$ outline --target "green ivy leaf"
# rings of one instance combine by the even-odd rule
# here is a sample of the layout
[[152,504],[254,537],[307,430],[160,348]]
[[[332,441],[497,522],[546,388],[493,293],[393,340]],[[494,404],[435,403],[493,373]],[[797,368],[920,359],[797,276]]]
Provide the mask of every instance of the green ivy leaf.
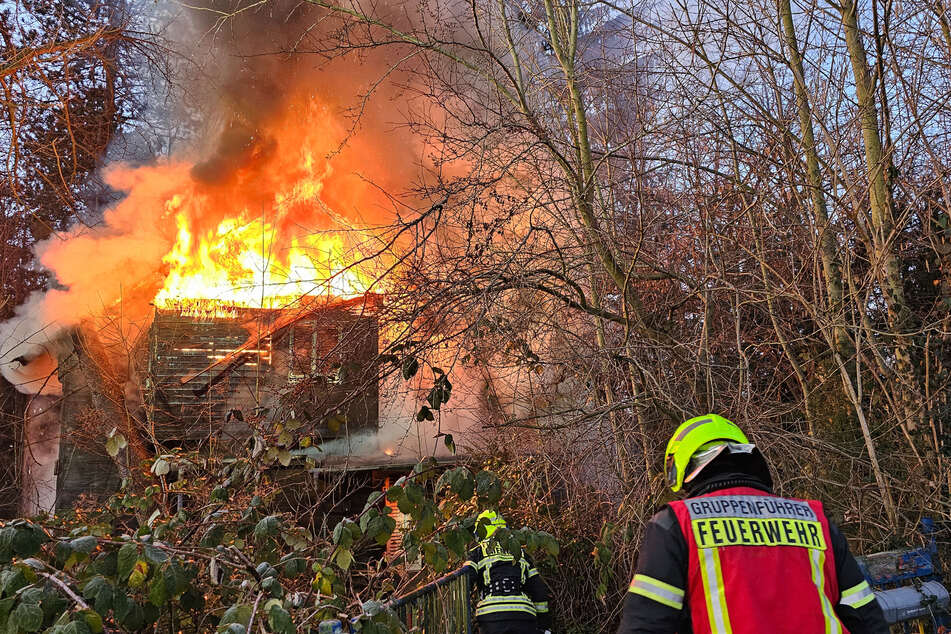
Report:
[[94,536],[84,536],[73,539],[69,543],[70,548],[74,551],[86,554],[90,553],[95,549],[98,544],[98,539]]
[[168,601],[168,589],[166,586],[166,579],[164,574],[155,573],[153,576],[149,591],[149,601],[157,607],[161,607]]
[[466,554],[466,547],[472,537],[467,531],[461,528],[454,528],[446,531],[443,535],[443,542],[449,550],[456,556],[462,559]]
[[438,386],[434,386],[430,391],[427,397],[427,401],[429,404],[431,409],[439,411],[442,403],[442,391]]
[[375,505],[383,496],[385,494],[381,491],[374,491],[368,496],[364,507],[364,511]]
[[360,526],[348,518],[346,518],[338,523],[333,532],[333,542],[343,548],[348,549],[362,536],[362,532]]
[[256,567],[256,571],[259,577],[263,578],[272,577],[276,575],[277,573],[276,569],[268,562],[264,561],[259,563]]
[[422,504],[425,496],[425,492],[421,486],[412,481],[408,481],[405,487],[406,496],[410,502],[416,505]]
[[17,530],[13,527],[8,526],[0,529],[0,559],[4,562],[8,562],[11,560],[13,552],[13,543]]
[[136,605],[123,591],[116,589],[113,600],[113,613],[116,620],[125,625],[127,625],[126,620]]
[[93,605],[98,612],[103,613],[107,611],[113,607],[113,599],[114,591],[112,586],[102,575],[97,575],[93,577],[83,586],[82,593],[85,598],[93,603]]
[[392,502],[398,502],[404,495],[403,487],[399,485],[393,485],[387,489],[386,493],[386,497],[387,501]]
[[429,407],[422,406],[416,416],[416,422],[430,421],[434,421],[435,417]]
[[351,551],[346,549],[340,549],[337,553],[335,559],[337,566],[344,570],[348,570],[353,561],[353,559]]
[[417,359],[413,357],[406,357],[403,362],[402,367],[402,376],[405,381],[413,377],[419,371],[419,363]]
[[284,563],[284,573],[286,577],[291,578],[296,577],[307,569],[307,563],[305,559],[297,557],[295,557],[288,560]]
[[275,577],[268,577],[261,582],[261,587],[273,597],[278,599],[283,597],[284,593],[283,588],[279,580]]
[[130,542],[123,545],[118,551],[117,568],[116,574],[118,578],[123,580],[128,579],[138,558],[138,548],[136,544]]
[[210,497],[212,501],[221,501],[223,502],[229,500],[229,494],[226,488],[220,486],[215,488],[211,492]]
[[88,628],[88,631],[94,634],[98,634],[104,631],[103,620],[101,615],[90,609],[79,611],[78,615],[81,616],[83,621]]
[[15,531],[12,544],[14,553],[22,558],[31,557],[38,552],[42,544],[49,540],[41,529],[30,523],[27,524],[15,527]]
[[446,570],[448,566],[448,553],[445,547],[441,544],[434,542],[426,542],[422,544],[422,549],[425,562],[437,572],[442,572]]
[[458,467],[452,471],[453,474],[450,481],[452,491],[463,501],[468,501],[473,496],[475,489],[475,482],[469,470],[463,467]]
[[[59,631],[62,634],[93,634],[93,630],[89,627],[88,623],[84,620],[74,620],[63,626]],[[102,632],[100,628],[99,632]]]
[[43,600],[45,593],[43,588],[35,587],[27,587],[20,592],[19,596],[21,603],[29,603],[38,604]]
[[40,606],[33,603],[20,603],[12,613],[9,618],[10,624],[15,625],[18,630],[26,632],[34,632],[39,630],[42,626],[44,615]]
[[19,567],[13,567],[0,572],[0,586],[4,595],[10,596],[30,583],[27,579],[23,570]]
[[145,582],[149,568],[148,563],[144,560],[138,559],[135,563],[128,579],[128,585],[132,588],[138,588]]
[[227,626],[233,624],[237,624],[242,626],[244,632],[249,625],[252,612],[251,606],[243,604],[237,604],[228,608],[221,617],[219,624],[219,631],[234,631],[232,630],[221,630],[221,626]]
[[481,471],[476,476],[476,490],[480,499],[484,506],[494,506],[501,498],[502,490],[500,481],[493,473],[486,471]]
[[416,510],[417,506],[414,504],[412,502],[407,495],[403,495],[397,502],[397,507],[399,510],[401,512],[408,515],[412,515]]
[[16,597],[9,597],[4,599],[0,600],[0,624],[4,623],[9,615],[16,601]]
[[168,554],[161,549],[151,545],[146,545],[144,548],[144,555],[146,559],[154,564],[161,564],[167,562],[169,558]]
[[259,541],[277,534],[280,528],[280,520],[276,515],[271,515],[261,519],[256,525],[253,532],[254,538]]
[[118,456],[119,452],[127,446],[127,440],[122,433],[115,433],[108,438],[105,444],[105,448],[109,456],[114,458]]
[[268,624],[271,631],[281,634],[295,634],[296,628],[291,618],[290,614],[279,605],[272,605],[268,614]]

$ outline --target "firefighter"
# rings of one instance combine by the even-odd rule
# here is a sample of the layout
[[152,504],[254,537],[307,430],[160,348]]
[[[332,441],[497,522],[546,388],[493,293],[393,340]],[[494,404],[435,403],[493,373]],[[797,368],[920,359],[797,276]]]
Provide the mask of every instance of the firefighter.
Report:
[[736,425],[721,416],[710,414],[683,422],[669,441],[665,455],[666,482],[675,494],[683,490],[687,497],[664,506],[648,523],[633,579],[625,598],[619,634],[701,633],[720,634],[888,634],[889,630],[872,589],[865,580],[842,534],[827,518],[819,501],[782,498],[771,493],[772,479],[765,458]]
[[505,550],[492,537],[499,528],[507,528],[503,517],[494,511],[485,511],[477,517],[477,534],[484,530],[485,536],[470,552],[464,566],[479,589],[480,598],[477,604],[475,613],[481,634],[550,634],[551,620],[548,603],[548,589],[537,570],[524,552],[517,558]]

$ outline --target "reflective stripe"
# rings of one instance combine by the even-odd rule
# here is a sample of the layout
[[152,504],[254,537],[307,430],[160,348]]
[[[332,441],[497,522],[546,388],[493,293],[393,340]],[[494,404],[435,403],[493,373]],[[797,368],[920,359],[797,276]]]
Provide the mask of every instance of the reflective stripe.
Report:
[[516,595],[494,595],[488,596],[479,601],[478,606],[489,605],[499,603],[521,603],[527,605],[534,605],[532,601],[524,594],[520,594]]
[[527,606],[520,604],[510,604],[500,605],[502,604],[495,606],[486,606],[477,608],[475,613],[477,617],[492,614],[507,612],[523,612],[534,616],[538,614],[532,605]]
[[[500,554],[487,556],[485,547],[483,544],[483,558],[477,563],[477,570],[481,567],[484,584],[488,587],[491,583],[491,568],[493,564],[501,562],[514,564],[514,557],[510,554]],[[522,573],[524,576],[524,568]]]
[[492,555],[485,557],[476,564],[480,567],[486,567],[490,566],[495,563],[500,561],[505,562],[513,563],[515,558],[511,555]]
[[682,441],[684,437],[692,431],[701,425],[708,423],[713,422],[711,418],[704,418],[693,423],[683,430],[674,438],[674,442]]
[[679,610],[683,608],[684,591],[674,586],[653,578],[646,575],[636,574],[629,587],[629,592],[643,596],[662,604]]
[[715,634],[732,634],[729,616],[725,596],[725,590],[722,575],[722,571],[717,548],[697,549],[700,558],[701,572],[707,609],[711,632]]
[[548,602],[535,602],[534,605],[536,612],[540,614],[549,612]]
[[537,570],[534,568],[532,568],[528,570],[527,574],[527,578],[531,578],[538,575],[539,574]]
[[875,600],[875,595],[867,581],[863,580],[862,582],[842,592],[839,603],[846,606],[857,609]]
[[812,579],[818,591],[819,598],[825,623],[825,634],[842,634],[842,627],[835,613],[831,602],[825,592],[825,575],[824,570],[825,556],[825,552],[820,550],[808,550],[809,554],[811,566]]
[[534,615],[537,613],[535,605],[528,597],[524,595],[500,596],[493,596],[487,597],[478,602],[476,610],[476,616],[493,613],[513,611],[520,612],[526,612]]

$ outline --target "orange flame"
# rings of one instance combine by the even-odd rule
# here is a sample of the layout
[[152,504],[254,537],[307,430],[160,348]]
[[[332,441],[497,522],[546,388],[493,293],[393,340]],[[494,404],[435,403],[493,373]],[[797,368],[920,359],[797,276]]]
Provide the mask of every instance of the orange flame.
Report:
[[343,160],[334,154],[333,137],[340,137],[339,125],[330,117],[326,109],[310,98],[269,125],[268,131],[243,131],[251,140],[220,180],[209,183],[194,178],[187,189],[166,199],[164,214],[177,228],[172,247],[162,260],[169,270],[154,302],[160,308],[190,309],[197,301],[235,306],[272,308],[285,306],[304,296],[320,295],[347,298],[365,294],[374,283],[360,248],[370,234],[342,217],[331,205],[367,203],[356,193],[328,195],[328,185],[353,185],[345,179],[331,183],[334,171],[330,156],[335,156],[335,165]]

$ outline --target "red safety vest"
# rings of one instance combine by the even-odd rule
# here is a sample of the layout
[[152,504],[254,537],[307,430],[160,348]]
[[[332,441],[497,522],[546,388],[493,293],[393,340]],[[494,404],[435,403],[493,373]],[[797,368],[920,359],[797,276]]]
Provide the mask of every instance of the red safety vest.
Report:
[[828,522],[820,502],[780,498],[752,488],[736,487],[671,503],[688,545],[689,557],[686,594],[695,634],[848,634],[833,610],[840,598]]

